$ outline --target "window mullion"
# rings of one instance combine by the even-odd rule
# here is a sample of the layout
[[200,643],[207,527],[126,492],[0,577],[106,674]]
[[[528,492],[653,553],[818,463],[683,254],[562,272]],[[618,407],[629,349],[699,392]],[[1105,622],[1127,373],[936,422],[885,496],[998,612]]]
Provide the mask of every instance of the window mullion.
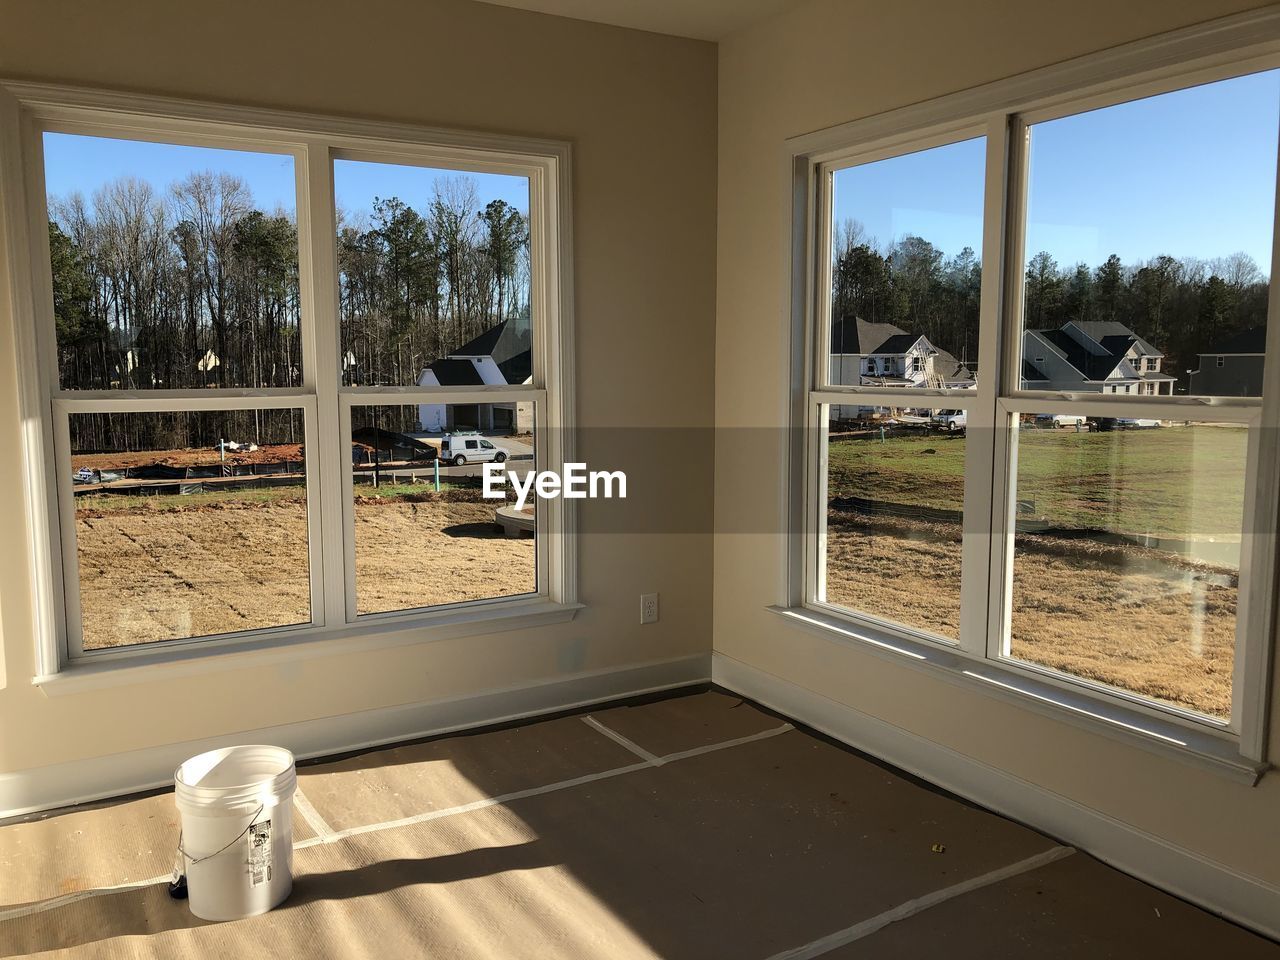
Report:
[[318,479],[319,509],[312,511],[312,537],[319,537],[322,562],[320,597],[313,597],[313,611],[317,620],[334,627],[347,621],[346,584],[351,575],[347,570],[343,502],[344,474],[350,470],[350,456],[342,457],[341,437],[350,431],[341,429],[338,396],[339,369],[338,288],[336,241],[336,216],[330,146],[324,141],[309,141],[299,162],[298,191],[300,290],[303,308],[302,333],[304,356],[304,384],[315,391],[316,407],[314,443],[315,456],[306,458],[309,477]]
[[55,506],[59,534],[59,555],[64,593],[63,598],[65,648],[64,655],[67,660],[73,660],[83,655],[83,626],[81,606],[80,575],[76,539],[76,512],[72,473],[70,430],[70,413],[55,406],[52,426],[57,494]]
[[992,659],[1007,654],[1011,600],[1015,504],[1012,472],[1018,436],[1004,397],[1021,385],[1021,332],[1024,290],[1026,183],[1030,147],[1027,127],[1019,116],[1002,117],[1004,174],[999,185],[987,189],[996,191],[1003,209],[1001,238],[996,254],[1002,259],[993,281],[999,302],[996,325],[999,342],[991,357],[993,399],[990,540],[985,654]]
[[354,406],[392,406],[436,403],[455,404],[499,403],[529,401],[543,404],[548,396],[548,391],[536,387],[519,385],[506,387],[396,387],[344,388],[339,391],[344,401]]
[[804,539],[803,603],[825,602],[826,588],[827,495],[828,433],[827,420],[830,408],[815,394],[811,394],[806,404],[801,427],[804,451],[804,487],[806,494],[804,501],[805,518]]
[[1250,759],[1263,760],[1267,751],[1268,696],[1274,653],[1273,634],[1276,616],[1277,523],[1280,512],[1276,491],[1280,483],[1280,346],[1280,258],[1280,158],[1278,154],[1268,302],[1262,405],[1258,423],[1253,426],[1249,452],[1241,561],[1250,574],[1240,579],[1240,615],[1237,625],[1237,649],[1233,680],[1233,723],[1239,732],[1241,754]]
[[1000,386],[999,376],[982,374],[1000,369],[1002,300],[1006,225],[1006,177],[1009,153],[1009,123],[1002,113],[989,121],[986,132],[986,162],[984,191],[982,270],[980,297],[979,349],[976,400],[967,413],[962,543],[960,645],[966,652],[979,656],[986,652],[989,634],[989,606],[991,602],[991,562],[1001,501],[995,498],[1002,486],[996,479],[997,425],[996,400]]
[[34,542],[41,545],[34,568],[34,626],[37,638],[37,672],[43,676],[56,673],[65,657],[65,591],[59,533],[57,526],[58,490],[54,439],[49,418],[50,369],[56,378],[56,364],[47,359],[46,347],[52,339],[52,312],[47,223],[43,217],[43,161],[39,135],[8,91],[0,90],[0,231],[0,299],[13,321],[25,471],[25,488],[28,522]]
[[831,383],[831,342],[833,315],[832,306],[833,272],[834,184],[830,166],[822,165],[816,168],[817,214],[815,218],[817,233],[814,241],[817,255],[815,296],[813,306],[816,322],[813,340],[814,352],[812,360],[815,386],[820,390]]

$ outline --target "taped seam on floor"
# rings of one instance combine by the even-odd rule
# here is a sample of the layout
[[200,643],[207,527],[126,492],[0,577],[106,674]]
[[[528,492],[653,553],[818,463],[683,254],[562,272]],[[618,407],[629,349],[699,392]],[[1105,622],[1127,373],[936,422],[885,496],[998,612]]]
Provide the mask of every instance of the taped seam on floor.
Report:
[[[335,831],[295,843],[294,850],[337,841],[351,836],[401,827],[473,811],[528,797],[540,795],[663,765],[669,763],[773,737],[794,730],[793,725],[788,723],[755,734],[704,746],[601,772],[439,810],[401,819]],[[171,873],[144,880],[80,891],[21,906],[0,910],[0,922],[32,915],[84,900],[166,882],[171,878]]]
[[359,826],[336,831],[331,836],[311,838],[295,844],[296,850],[353,836],[422,823],[483,809],[623,775],[643,769],[658,767],[668,763],[776,736],[794,729],[790,723],[755,734],[705,746],[612,769],[546,785],[529,788],[452,807],[423,813],[396,820]]
[[1068,846],[1057,846],[1046,851],[1023,860],[908,901],[845,929],[828,935],[803,946],[775,954],[768,960],[810,960],[875,933],[892,923],[909,918],[951,899],[1039,868],[1074,854],[1076,849]]
[[309,824],[315,834],[322,838],[330,836],[334,833],[333,829],[311,803],[299,787],[295,792],[293,800],[295,808]]
[[583,722],[625,748],[639,757],[656,765],[660,765],[666,761],[641,747],[628,738],[620,734],[601,723],[591,716],[587,715],[580,718]]

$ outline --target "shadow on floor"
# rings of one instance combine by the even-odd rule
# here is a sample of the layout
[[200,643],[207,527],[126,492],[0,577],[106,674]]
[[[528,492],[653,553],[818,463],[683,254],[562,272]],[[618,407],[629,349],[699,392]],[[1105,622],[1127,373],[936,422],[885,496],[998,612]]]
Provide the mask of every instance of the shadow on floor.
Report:
[[[164,883],[75,902],[20,921],[7,921],[0,956],[18,956],[43,950],[82,947],[113,938],[151,936],[165,932],[215,926],[192,915],[187,900],[171,900]],[[444,884],[555,865],[544,857],[537,840],[512,845],[477,848],[458,853],[421,859],[392,859],[351,868],[296,876],[292,893],[271,915],[283,915],[322,901],[339,901],[375,897],[397,890],[424,885]],[[254,917],[228,924],[251,924],[263,918]]]

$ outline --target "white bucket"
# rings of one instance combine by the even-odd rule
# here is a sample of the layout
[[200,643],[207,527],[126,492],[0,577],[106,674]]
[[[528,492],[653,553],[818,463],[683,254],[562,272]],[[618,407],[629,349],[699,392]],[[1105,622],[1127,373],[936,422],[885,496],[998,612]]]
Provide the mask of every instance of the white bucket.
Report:
[[228,747],[203,753],[184,762],[175,772],[175,803],[181,815],[180,859],[186,876],[190,908],[198,918],[217,921],[237,919],[267,912],[288,897],[292,887],[292,798],[297,786],[293,754],[283,748],[261,745]]

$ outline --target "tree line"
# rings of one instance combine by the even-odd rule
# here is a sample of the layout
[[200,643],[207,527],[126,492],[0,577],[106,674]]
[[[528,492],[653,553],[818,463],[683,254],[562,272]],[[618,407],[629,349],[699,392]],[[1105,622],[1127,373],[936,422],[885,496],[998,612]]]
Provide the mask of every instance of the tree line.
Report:
[[[1118,321],[1165,353],[1164,371],[1179,378],[1182,389],[1186,388],[1186,372],[1198,368],[1198,354],[1212,351],[1229,336],[1266,323],[1268,279],[1248,253],[1238,253],[1214,260],[1160,256],[1127,265],[1115,254],[1096,267],[1083,263],[1062,267],[1049,252],[1040,251],[1029,259],[1025,275],[1024,323],[1027,329],[1055,329],[1070,321]],[[856,221],[847,221],[838,228],[833,246],[833,320],[860,317],[866,321],[892,323],[911,333],[920,333],[973,368],[976,364],[981,262],[970,247],[951,257],[920,236],[908,236],[884,247],[874,242]]]
[[866,235],[860,223],[850,220],[838,227],[833,245],[833,320],[860,318],[868,322],[893,324],[908,332],[923,334],[932,344],[948,351],[974,370],[977,358],[981,264],[974,250],[967,246],[950,259],[929,241],[917,236],[907,236],[883,249]]
[[1165,354],[1162,371],[1178,378],[1179,391],[1187,390],[1187,373],[1199,368],[1199,354],[1213,352],[1230,336],[1267,323],[1268,280],[1252,257],[1241,251],[1219,259],[1183,258],[1161,255],[1139,263],[1126,264],[1114,253],[1096,268],[1084,263],[1061,267],[1049,252],[1041,251],[1029,259],[1025,276],[1025,324],[1028,329],[1056,328],[1070,321],[1118,321]]
[[[49,198],[49,236],[59,380],[66,389],[182,389],[212,387],[296,387],[302,383],[297,224],[292,212],[259,210],[245,180],[224,172],[195,172],[163,189],[129,176],[108,182],[87,198],[81,193]],[[398,198],[376,198],[371,212],[340,213],[337,237],[342,377],[347,384],[414,384],[421,369],[504,318],[529,323],[529,230],[525,214],[501,199],[481,205],[473,180],[457,177],[438,179],[433,196],[421,212]],[[201,417],[120,416],[73,419],[75,449],[153,449],[216,443]],[[239,424],[242,439],[261,442],[261,418],[249,414],[219,421]]]

